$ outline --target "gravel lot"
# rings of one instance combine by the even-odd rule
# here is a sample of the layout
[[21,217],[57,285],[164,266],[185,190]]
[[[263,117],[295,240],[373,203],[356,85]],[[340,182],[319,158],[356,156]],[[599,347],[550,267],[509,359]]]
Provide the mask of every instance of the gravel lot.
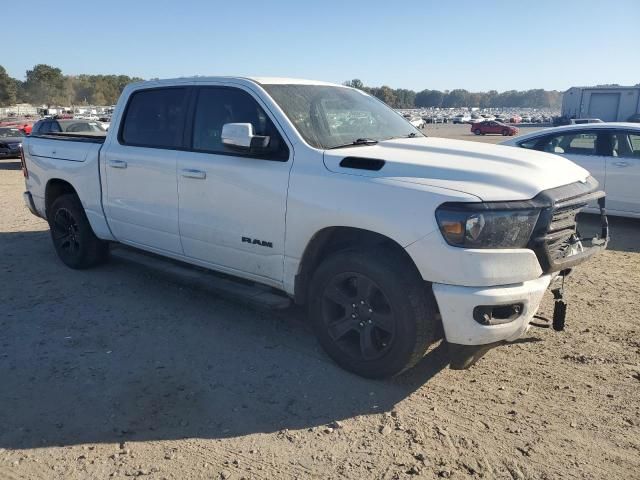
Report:
[[[273,312],[226,299],[120,260],[91,271],[70,271],[58,261],[49,240],[46,222],[33,217],[22,205],[23,179],[17,162],[0,160],[0,479],[89,479],[141,477],[152,479],[239,479],[326,478],[369,479],[431,478],[640,478],[640,221],[612,219],[613,240],[608,251],[578,269],[566,284],[570,300],[566,332],[534,329],[518,343],[494,349],[468,371],[449,371],[443,346],[436,346],[414,370],[390,381],[368,381],[342,371],[323,354],[306,325],[304,313],[295,309]],[[500,136],[473,137],[467,126],[436,126],[426,129],[429,135],[499,142]],[[541,313],[551,315],[552,301],[547,297]],[[584,222],[595,228],[594,218],[586,216]]]

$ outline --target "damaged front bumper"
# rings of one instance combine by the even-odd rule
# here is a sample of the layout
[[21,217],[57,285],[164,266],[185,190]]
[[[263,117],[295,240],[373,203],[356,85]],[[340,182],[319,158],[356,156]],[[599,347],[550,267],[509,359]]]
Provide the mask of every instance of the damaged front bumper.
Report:
[[[432,288],[439,307],[445,336],[449,349],[451,368],[467,368],[492,347],[518,339],[527,331],[546,291],[556,279],[563,280],[575,266],[586,261],[606,248],[609,241],[609,228],[605,208],[605,194],[601,191],[591,191],[559,199],[551,197],[551,206],[544,214],[533,236],[530,247],[536,253],[544,274],[536,279],[516,284],[490,287],[471,287],[433,283]],[[601,232],[590,240],[580,238],[576,218],[577,213],[589,203],[596,200],[600,208]],[[563,286],[552,288],[555,301],[553,324],[555,330],[563,330],[566,311],[566,303],[563,296]]]

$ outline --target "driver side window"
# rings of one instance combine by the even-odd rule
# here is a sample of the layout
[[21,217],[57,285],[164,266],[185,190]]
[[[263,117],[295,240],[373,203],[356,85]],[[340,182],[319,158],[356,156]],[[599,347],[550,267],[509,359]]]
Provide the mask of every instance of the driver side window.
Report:
[[554,154],[593,155],[597,155],[598,148],[604,149],[603,141],[607,139],[598,140],[599,135],[594,132],[589,132],[581,131],[547,136],[527,142],[522,143],[521,146],[525,148],[532,148],[541,151]]
[[[192,147],[194,151],[240,156],[255,156],[261,158],[287,161],[289,154],[288,149],[277,129],[260,105],[246,92],[240,89],[225,87],[200,87],[198,94],[192,132]],[[224,125],[230,123],[251,123],[254,135],[270,137],[268,151],[255,154],[232,150],[222,142],[222,130]]]

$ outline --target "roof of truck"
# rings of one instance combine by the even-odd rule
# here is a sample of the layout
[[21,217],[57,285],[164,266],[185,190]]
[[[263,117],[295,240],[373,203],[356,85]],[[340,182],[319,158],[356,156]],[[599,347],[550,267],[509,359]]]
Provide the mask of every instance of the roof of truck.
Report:
[[248,79],[256,82],[262,84],[290,84],[313,85],[328,85],[335,86],[336,84],[328,82],[313,80],[292,78],[282,77],[247,77]]
[[184,77],[169,79],[155,79],[147,81],[138,82],[137,85],[148,83],[170,84],[192,82],[205,82],[209,81],[214,82],[234,80],[250,81],[262,85],[285,84],[310,85],[341,86],[334,83],[314,80],[280,77],[257,77],[229,76],[194,76],[190,77]]

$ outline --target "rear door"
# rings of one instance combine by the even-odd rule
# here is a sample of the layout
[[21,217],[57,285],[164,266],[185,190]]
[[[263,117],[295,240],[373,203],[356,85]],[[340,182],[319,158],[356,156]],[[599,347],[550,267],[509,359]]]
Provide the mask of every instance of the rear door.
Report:
[[[283,273],[286,197],[293,152],[261,102],[249,91],[241,88],[220,85],[196,87],[187,137],[192,151],[181,153],[178,165],[179,221],[183,248],[186,256],[211,264],[224,271],[237,272],[281,282]],[[256,154],[234,150],[223,144],[221,138],[222,126],[227,123],[252,123],[254,134],[270,136],[270,153]]]
[[640,132],[617,131],[612,134],[613,142],[613,155],[607,158],[607,207],[611,210],[640,214]]
[[183,136],[189,92],[188,87],[164,87],[139,90],[132,93],[122,117],[118,134],[103,150],[104,171],[106,175],[103,203],[111,230],[119,241],[166,252],[182,253],[178,221],[178,200],[176,172],[178,151],[183,147]]

